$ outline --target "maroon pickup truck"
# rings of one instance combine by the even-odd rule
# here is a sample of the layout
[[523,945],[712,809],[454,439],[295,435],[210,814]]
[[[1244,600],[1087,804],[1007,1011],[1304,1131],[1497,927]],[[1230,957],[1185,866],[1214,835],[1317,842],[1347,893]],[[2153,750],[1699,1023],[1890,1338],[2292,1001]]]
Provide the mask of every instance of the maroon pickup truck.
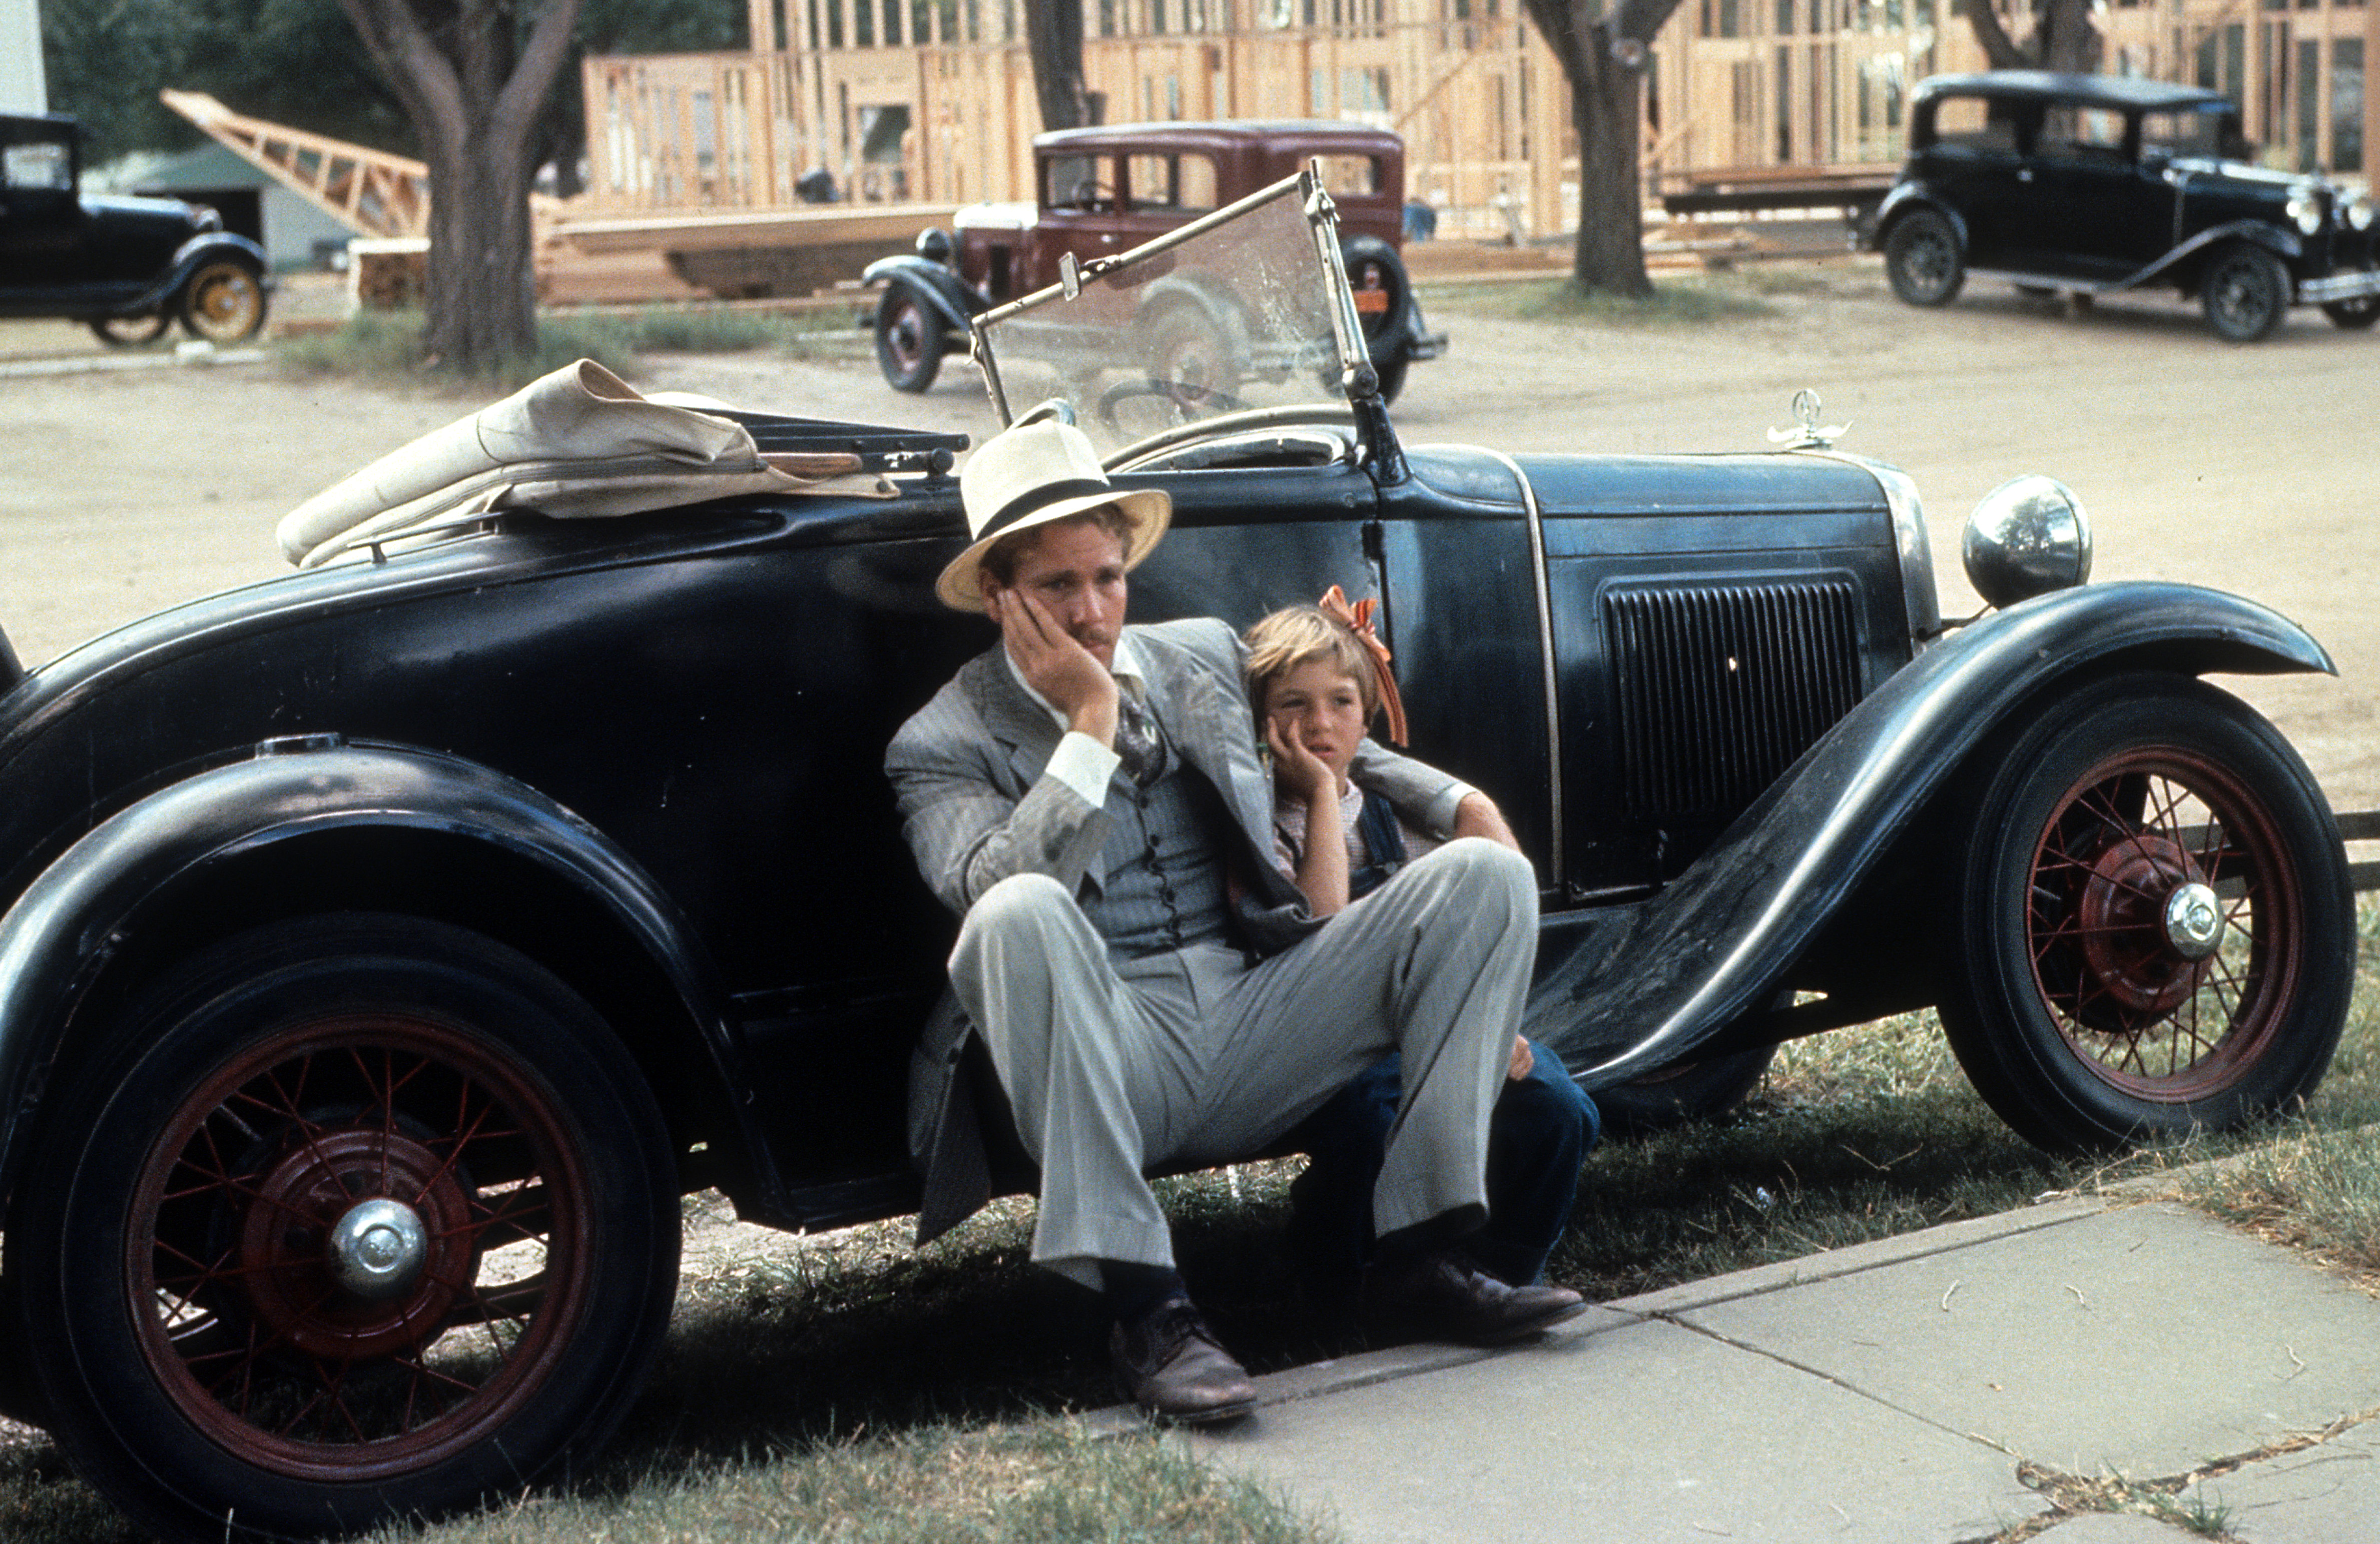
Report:
[[1446,336],[1427,331],[1399,252],[1403,230],[1403,144],[1395,133],[1344,122],[1254,121],[1136,124],[1052,131],[1034,140],[1036,201],[972,204],[957,213],[954,231],[922,232],[914,253],[881,259],[866,269],[866,281],[885,286],[874,322],[878,361],[888,383],[902,392],[923,392],[932,384],[945,353],[965,353],[970,320],[990,308],[1060,281],[1060,257],[1071,252],[1078,262],[1119,253],[1283,178],[1317,157],[1339,214],[1342,251],[1384,399],[1395,397],[1412,360],[1443,353]]

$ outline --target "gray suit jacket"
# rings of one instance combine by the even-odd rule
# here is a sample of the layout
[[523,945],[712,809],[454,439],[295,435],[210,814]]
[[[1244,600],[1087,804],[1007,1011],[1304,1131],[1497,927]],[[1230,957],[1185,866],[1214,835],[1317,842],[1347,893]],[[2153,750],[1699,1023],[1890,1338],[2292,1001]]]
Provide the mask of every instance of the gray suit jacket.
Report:
[[[1094,894],[1106,881],[1098,860],[1110,829],[1106,813],[1044,772],[1062,733],[1046,711],[1021,689],[996,647],[973,660],[895,735],[885,759],[910,847],[927,881],[960,915],[994,883],[1017,872],[1047,873],[1079,894]],[[1243,840],[1232,868],[1245,889],[1236,917],[1248,943],[1263,954],[1288,948],[1321,925],[1272,860],[1270,778],[1259,759],[1236,634],[1219,619],[1192,619],[1128,629],[1146,673],[1147,698],[1174,750],[1220,793]],[[921,1244],[962,1220],[989,1198],[990,1185],[979,1113],[961,1066],[973,1031],[947,992],[922,1033],[912,1061],[910,1140],[927,1179],[918,1234]],[[1353,775],[1385,795],[1415,826],[1443,830],[1466,786],[1453,777],[1366,742]]]

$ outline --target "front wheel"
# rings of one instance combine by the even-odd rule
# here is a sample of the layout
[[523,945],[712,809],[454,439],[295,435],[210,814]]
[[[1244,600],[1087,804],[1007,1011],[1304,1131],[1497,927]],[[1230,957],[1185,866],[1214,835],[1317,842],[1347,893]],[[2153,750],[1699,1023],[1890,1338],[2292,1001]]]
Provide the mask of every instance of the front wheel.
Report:
[[923,393],[930,387],[938,373],[943,352],[943,327],[940,318],[914,288],[896,283],[888,287],[879,304],[875,326],[876,354],[882,376],[894,389],[906,393]]
[[2279,260],[2261,247],[2243,243],[2230,247],[2214,260],[2201,280],[2201,302],[2208,323],[2227,341],[2243,344],[2263,340],[2279,326],[2292,298],[2289,274]]
[[669,1145],[654,1105],[627,1053],[586,1003],[533,962],[479,935],[414,918],[355,915],[281,924],[237,937],[178,968],[113,1027],[109,1050],[78,1066],[38,1153],[7,1241],[20,1283],[26,1345],[62,1448],[88,1480],[132,1516],[169,1539],[313,1536],[447,1511],[535,1480],[599,1446],[633,1398],[658,1348],[674,1290],[678,1219]]
[[2243,1125],[2295,1108],[2318,1086],[2340,1035],[2354,978],[2354,912],[2339,833],[2317,784],[2279,733],[2241,701],[2192,678],[2149,672],[2111,677],[2078,689],[1998,748],[1994,770],[1961,806],[1975,812],[1961,866],[1942,1017],[1950,1044],[1981,1095],[2019,1133],[2050,1150],[2080,1151]]
[[2368,295],[2344,300],[2324,303],[2321,309],[2327,319],[2338,329],[2353,331],[2368,330],[2380,319],[2380,295]]
[[1966,266],[1956,232],[1947,218],[1932,209],[1918,209],[1896,223],[1885,245],[1887,276],[1897,297],[1908,304],[1937,308],[1954,300],[1963,285]]
[[192,336],[218,345],[240,342],[255,334],[262,327],[266,313],[265,293],[260,275],[244,264],[225,258],[203,263],[183,287],[179,311],[185,330]]

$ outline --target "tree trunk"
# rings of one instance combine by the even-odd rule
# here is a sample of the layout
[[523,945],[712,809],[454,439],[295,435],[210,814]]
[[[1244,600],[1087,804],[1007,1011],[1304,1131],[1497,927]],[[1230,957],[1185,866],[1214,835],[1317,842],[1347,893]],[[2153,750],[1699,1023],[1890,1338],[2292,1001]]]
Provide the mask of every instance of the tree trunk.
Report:
[[1651,295],[1652,287],[1643,257],[1642,191],[1639,156],[1641,70],[1614,58],[1609,43],[1588,55],[1586,79],[1572,83],[1572,119],[1580,149],[1580,212],[1573,253],[1573,280],[1582,290],[1600,290],[1639,298]]
[[1082,0],[1025,0],[1027,38],[1036,93],[1044,130],[1083,127],[1093,121],[1084,79]]
[[1579,218],[1573,250],[1573,281],[1580,288],[1641,298],[1653,292],[1643,257],[1640,137],[1642,76],[1648,59],[1647,43],[1678,7],[1679,0],[1621,0],[1607,12],[1600,0],[1524,0],[1529,19],[1560,62],[1571,92],[1572,123],[1580,156]]
[[516,50],[518,18],[504,0],[341,0],[342,6],[412,118],[430,173],[431,191],[424,346],[431,363],[465,372],[482,373],[534,353],[536,338],[528,190],[540,110],[565,58],[580,0],[545,0]]
[[2091,0],[2034,0],[2034,26],[2023,45],[2014,43],[1990,0],[1970,0],[1968,10],[1973,30],[1992,69],[2037,68],[2070,73],[2095,72],[2103,54],[2103,39],[2091,18]]

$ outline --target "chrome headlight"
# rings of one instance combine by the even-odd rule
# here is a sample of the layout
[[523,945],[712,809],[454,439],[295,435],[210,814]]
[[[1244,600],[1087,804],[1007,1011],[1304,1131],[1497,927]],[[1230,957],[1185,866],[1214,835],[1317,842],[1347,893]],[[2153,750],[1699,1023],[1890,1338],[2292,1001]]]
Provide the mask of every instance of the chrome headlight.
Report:
[[2358,192],[2348,199],[2342,211],[2342,218],[2350,227],[2359,232],[2370,229],[2374,220],[2374,204],[2368,194]]
[[2086,583],[2092,567],[2092,542],[2087,518],[2080,499],[2061,482],[2041,474],[2028,474],[2007,481],[1983,497],[1968,520],[1962,541],[1962,563],[1971,585],[1990,606],[2004,608],[2037,595]]
[[2287,214],[2303,235],[2312,236],[2319,232],[2325,221],[2325,211],[2319,195],[2311,188],[2301,187],[2292,190],[2286,206]]

